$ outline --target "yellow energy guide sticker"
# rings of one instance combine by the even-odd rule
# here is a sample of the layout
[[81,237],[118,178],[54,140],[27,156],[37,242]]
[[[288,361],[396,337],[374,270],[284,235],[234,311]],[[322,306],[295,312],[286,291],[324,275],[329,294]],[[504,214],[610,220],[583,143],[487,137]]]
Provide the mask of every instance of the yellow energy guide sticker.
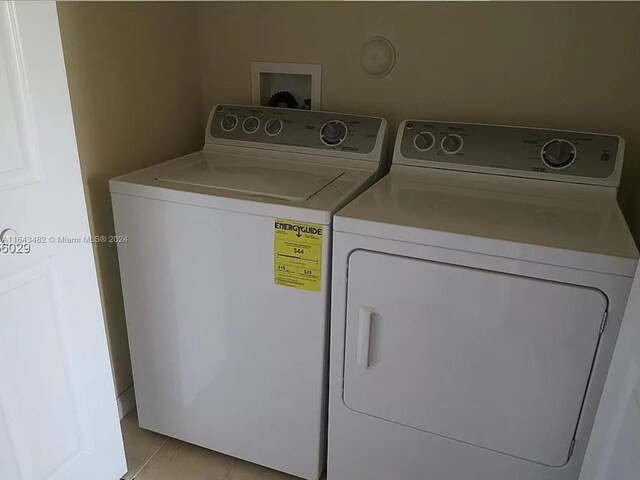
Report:
[[274,284],[317,292],[321,290],[322,243],[323,225],[306,223],[280,219],[276,219],[274,226]]

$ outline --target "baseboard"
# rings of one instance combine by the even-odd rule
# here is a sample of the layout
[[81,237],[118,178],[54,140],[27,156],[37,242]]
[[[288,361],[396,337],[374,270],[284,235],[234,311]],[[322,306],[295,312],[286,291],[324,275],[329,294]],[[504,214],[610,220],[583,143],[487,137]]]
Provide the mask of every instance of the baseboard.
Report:
[[132,385],[120,395],[117,399],[117,406],[120,419],[124,418],[128,414],[135,409],[136,404],[134,388]]

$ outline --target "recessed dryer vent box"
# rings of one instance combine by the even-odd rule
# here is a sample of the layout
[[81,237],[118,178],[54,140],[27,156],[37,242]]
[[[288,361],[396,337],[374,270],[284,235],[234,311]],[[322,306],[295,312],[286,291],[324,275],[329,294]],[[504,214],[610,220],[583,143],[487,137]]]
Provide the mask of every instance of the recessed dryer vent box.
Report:
[[251,66],[252,80],[252,105],[268,106],[270,97],[279,92],[288,92],[294,97],[298,108],[305,108],[305,101],[310,100],[310,109],[319,110],[321,106],[321,65],[317,64],[283,63],[259,62],[252,62]]

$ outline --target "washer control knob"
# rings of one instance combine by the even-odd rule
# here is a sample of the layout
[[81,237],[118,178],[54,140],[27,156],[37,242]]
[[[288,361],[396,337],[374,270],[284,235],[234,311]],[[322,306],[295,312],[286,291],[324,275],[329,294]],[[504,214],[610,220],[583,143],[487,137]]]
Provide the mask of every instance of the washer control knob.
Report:
[[336,146],[344,142],[347,136],[348,132],[347,127],[342,121],[336,120],[332,120],[327,122],[321,127],[320,132],[320,137],[323,143],[330,146]]
[[434,135],[431,132],[425,131],[416,134],[414,138],[414,145],[417,150],[422,151],[427,151],[431,149],[435,143],[436,140]]
[[577,152],[575,146],[569,141],[562,139],[555,139],[547,142],[542,148],[541,153],[541,157],[545,165],[553,169],[562,169],[567,167],[572,164],[576,157]]
[[453,154],[457,153],[462,150],[463,144],[463,140],[461,136],[456,134],[448,134],[443,137],[441,143],[441,147],[444,152],[448,154]]
[[226,131],[231,131],[235,129],[238,123],[238,119],[236,115],[232,114],[226,114],[221,121],[221,128]]
[[281,119],[277,118],[271,118],[266,122],[265,127],[265,131],[269,136],[273,136],[278,135],[282,131],[283,127],[283,123]]
[[251,117],[248,117],[244,120],[242,125],[244,132],[250,134],[255,133],[258,129],[260,125],[260,121],[257,117],[253,116],[249,116]]

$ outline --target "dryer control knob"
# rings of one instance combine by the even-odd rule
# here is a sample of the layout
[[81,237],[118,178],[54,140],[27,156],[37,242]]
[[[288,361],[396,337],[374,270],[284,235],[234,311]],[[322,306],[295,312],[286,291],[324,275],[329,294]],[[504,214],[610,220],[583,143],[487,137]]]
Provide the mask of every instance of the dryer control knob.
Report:
[[547,142],[542,148],[541,153],[541,157],[545,165],[553,169],[562,169],[571,165],[575,159],[577,154],[575,146],[569,141],[562,139],[555,139]]
[[423,131],[415,135],[414,140],[414,145],[417,150],[422,151],[427,151],[432,148],[436,141],[435,137],[432,133],[427,131]]
[[342,121],[336,120],[332,120],[327,122],[321,127],[320,132],[320,137],[323,143],[330,146],[335,146],[339,145],[344,142],[347,136],[348,131],[346,125]]
[[456,134],[448,134],[444,136],[441,142],[441,147],[444,152],[448,154],[453,154],[457,153],[462,150],[463,144],[463,140],[461,136]]

